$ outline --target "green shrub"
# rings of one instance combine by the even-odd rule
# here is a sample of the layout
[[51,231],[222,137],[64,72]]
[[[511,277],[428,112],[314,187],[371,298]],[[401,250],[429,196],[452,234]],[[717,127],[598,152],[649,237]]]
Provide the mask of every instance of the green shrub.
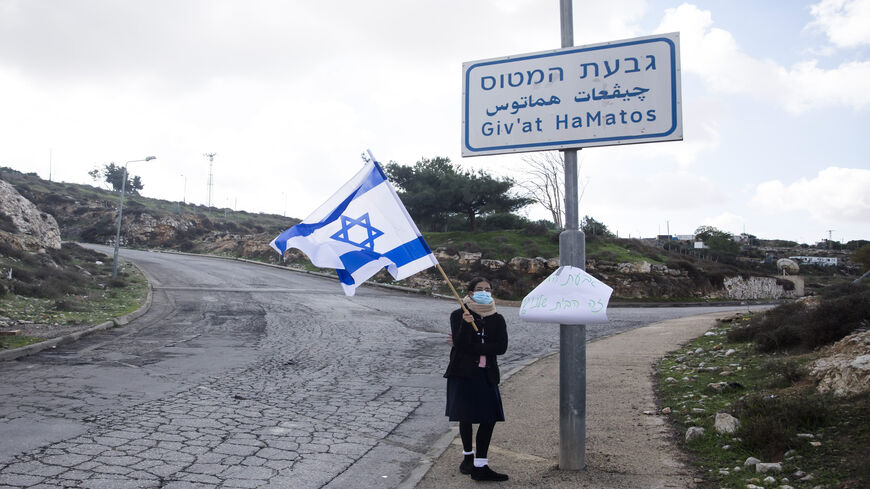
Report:
[[802,303],[794,302],[781,305],[754,317],[747,326],[733,328],[728,334],[729,341],[754,341],[759,352],[774,352],[788,350],[810,351],[837,341],[870,322],[870,286],[850,285],[840,286],[821,292],[821,303],[816,308],[808,308]]
[[736,434],[742,439],[744,447],[758,454],[757,456],[763,460],[773,460],[781,457],[784,452],[798,446],[797,433],[810,432],[825,425],[830,416],[827,406],[823,399],[817,396],[785,397],[757,394],[753,394],[740,399],[734,406],[733,413],[742,423]]
[[797,361],[792,359],[782,360],[774,360],[772,359],[765,362],[765,370],[771,373],[769,388],[787,388],[792,386],[804,379],[807,375],[807,369],[804,365]]

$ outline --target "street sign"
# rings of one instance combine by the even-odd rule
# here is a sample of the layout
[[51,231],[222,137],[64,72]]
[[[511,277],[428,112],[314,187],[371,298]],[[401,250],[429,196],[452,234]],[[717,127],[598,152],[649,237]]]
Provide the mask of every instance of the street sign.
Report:
[[682,140],[680,88],[679,32],[626,40],[463,63],[462,156],[470,156],[678,140]]

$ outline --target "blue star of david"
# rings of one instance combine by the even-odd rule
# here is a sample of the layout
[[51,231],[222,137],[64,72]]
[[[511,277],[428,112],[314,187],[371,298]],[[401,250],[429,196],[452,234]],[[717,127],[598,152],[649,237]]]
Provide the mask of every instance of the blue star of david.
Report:
[[[351,218],[341,215],[341,229],[331,236],[332,239],[369,249],[373,251],[374,244],[374,240],[385,233],[373,227],[370,222],[369,214],[365,213],[360,217],[356,219]],[[367,233],[367,238],[361,242],[355,242],[350,240],[349,231],[355,226],[359,226],[365,229]]]

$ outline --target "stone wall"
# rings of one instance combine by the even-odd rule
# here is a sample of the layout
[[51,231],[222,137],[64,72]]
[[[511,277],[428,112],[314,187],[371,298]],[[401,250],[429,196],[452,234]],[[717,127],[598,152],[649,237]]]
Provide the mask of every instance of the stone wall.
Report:
[[795,290],[786,291],[784,287],[778,283],[777,279],[770,277],[749,277],[747,280],[739,276],[734,277],[726,277],[724,280],[724,294],[722,297],[731,299],[742,300],[775,299],[790,298],[796,297]]

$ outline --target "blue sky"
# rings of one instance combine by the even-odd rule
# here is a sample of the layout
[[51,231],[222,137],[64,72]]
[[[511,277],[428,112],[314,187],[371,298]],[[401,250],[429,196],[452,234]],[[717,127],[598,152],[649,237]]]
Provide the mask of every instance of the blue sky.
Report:
[[[462,62],[554,49],[560,46],[558,1],[518,0],[415,2],[389,0],[321,2],[200,0],[143,2],[99,0],[0,0],[0,165],[74,183],[93,183],[86,174],[96,166],[157,155],[155,162],[130,164],[131,173],[142,176],[145,196],[206,203],[209,161],[201,154],[215,151],[213,205],[305,217],[360,168],[360,154],[369,147],[380,160],[411,164],[421,157],[447,156],[463,166],[517,178],[524,176],[523,155],[460,157]],[[580,150],[583,215],[590,214],[624,236],[653,236],[660,233],[688,234],[701,225],[713,225],[727,231],[813,243],[829,235],[839,242],[870,237],[870,0],[754,1],[579,0],[574,2],[576,46],[668,32],[680,31],[684,141]],[[547,217],[546,211],[533,207],[525,210],[531,218]]]

